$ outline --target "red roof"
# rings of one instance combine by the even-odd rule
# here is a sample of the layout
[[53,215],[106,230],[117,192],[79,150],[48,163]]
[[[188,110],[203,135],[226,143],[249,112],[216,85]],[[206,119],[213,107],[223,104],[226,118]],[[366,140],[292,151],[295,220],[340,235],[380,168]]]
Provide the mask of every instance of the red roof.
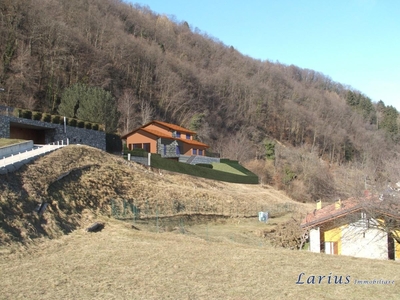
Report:
[[165,134],[159,131],[153,129],[143,128],[139,128],[139,130],[142,130],[151,134],[152,134],[157,137],[165,138],[169,139],[176,140],[183,142],[190,145],[199,146],[208,148],[209,146],[205,144],[195,140],[192,140],[180,138],[175,138],[170,135]]
[[141,127],[145,127],[149,125],[154,123],[162,125],[166,127],[175,131],[177,131],[187,133],[196,134],[196,132],[190,130],[180,126],[173,124],[165,122],[154,120],[153,121]]
[[149,129],[144,127],[140,127],[129,133],[120,138],[124,139],[133,134],[141,130],[143,131],[151,134],[158,138],[165,138],[173,140],[181,141],[182,142],[190,145],[208,148],[210,147],[208,145],[195,140],[187,139],[172,137],[172,135],[169,135],[157,130],[153,129]]
[[[153,120],[153,121],[150,122],[122,136],[121,135],[121,139],[125,139],[126,138],[130,135],[134,133],[140,129],[143,129],[149,125],[154,124],[158,124],[168,128],[174,131],[178,131],[184,133],[196,134],[196,132],[190,130],[180,126],[173,124],[165,122]],[[160,131],[159,134],[162,134]]]
[[311,213],[309,213],[301,223],[301,227],[305,228],[309,228],[320,225],[333,220],[339,218],[349,215],[358,211],[369,210],[373,210],[376,212],[381,213],[393,218],[400,219],[400,215],[399,204],[384,200],[382,201],[377,197],[369,197],[362,198],[350,198],[346,200],[340,202],[340,208],[336,208],[338,204],[334,203],[317,210],[315,210]]

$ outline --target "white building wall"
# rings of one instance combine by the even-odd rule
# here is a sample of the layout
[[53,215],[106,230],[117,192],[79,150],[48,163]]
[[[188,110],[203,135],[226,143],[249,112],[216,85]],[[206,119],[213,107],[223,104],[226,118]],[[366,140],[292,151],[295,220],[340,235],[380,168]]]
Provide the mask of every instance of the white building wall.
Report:
[[319,253],[321,248],[320,245],[320,228],[318,227],[316,228],[310,229],[309,235],[310,245],[310,251],[313,252]]
[[360,226],[360,222],[351,224],[343,228],[342,235],[341,254],[350,256],[367,258],[380,259],[388,259],[387,233],[375,228],[369,228],[366,226]]

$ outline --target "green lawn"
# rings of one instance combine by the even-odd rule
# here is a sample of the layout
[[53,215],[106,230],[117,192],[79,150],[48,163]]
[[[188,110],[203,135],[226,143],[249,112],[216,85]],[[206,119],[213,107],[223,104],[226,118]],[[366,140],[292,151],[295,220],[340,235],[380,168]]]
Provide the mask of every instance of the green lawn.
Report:
[[225,163],[212,163],[214,171],[215,170],[217,170],[229,173],[246,176],[247,175],[241,172],[235,168]]
[[12,139],[0,138],[0,147],[7,146],[14,144],[21,143],[19,142],[24,142],[24,140],[16,139]]

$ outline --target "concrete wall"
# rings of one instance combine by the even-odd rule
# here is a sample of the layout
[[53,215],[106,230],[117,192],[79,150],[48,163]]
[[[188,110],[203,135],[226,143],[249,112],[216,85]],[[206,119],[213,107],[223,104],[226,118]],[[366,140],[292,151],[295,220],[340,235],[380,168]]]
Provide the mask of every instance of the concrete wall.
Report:
[[359,224],[354,223],[347,226],[342,230],[342,245],[341,254],[350,256],[367,258],[382,259],[388,259],[388,240],[387,233],[375,228],[369,228],[362,226]]
[[310,251],[313,252],[320,253],[321,249],[320,240],[320,228],[318,227],[316,228],[310,229],[309,235],[310,245]]
[[[196,157],[192,160],[191,160],[190,164],[194,165],[200,163],[205,164],[220,163],[220,158],[209,157],[205,156],[194,156]],[[192,156],[182,155],[179,158],[179,162],[187,163],[190,157]]]
[[12,154],[17,154],[20,152],[24,152],[33,148],[33,141],[27,141],[17,144],[8,146],[0,147],[0,159],[4,157],[7,157],[11,155]]

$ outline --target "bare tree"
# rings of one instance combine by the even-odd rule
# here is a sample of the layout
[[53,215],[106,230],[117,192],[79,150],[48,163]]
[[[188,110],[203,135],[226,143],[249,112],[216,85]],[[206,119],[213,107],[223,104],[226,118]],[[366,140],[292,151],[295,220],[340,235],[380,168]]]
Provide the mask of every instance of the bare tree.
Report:
[[119,98],[118,103],[118,110],[120,113],[120,123],[122,123],[123,131],[123,133],[126,133],[130,131],[135,125],[134,118],[135,120],[135,106],[137,105],[137,101],[133,93],[133,90],[129,89],[126,89],[121,97]]
[[149,102],[142,100],[140,103],[140,112],[141,124],[143,125],[149,122],[153,119],[155,110],[154,109]]

